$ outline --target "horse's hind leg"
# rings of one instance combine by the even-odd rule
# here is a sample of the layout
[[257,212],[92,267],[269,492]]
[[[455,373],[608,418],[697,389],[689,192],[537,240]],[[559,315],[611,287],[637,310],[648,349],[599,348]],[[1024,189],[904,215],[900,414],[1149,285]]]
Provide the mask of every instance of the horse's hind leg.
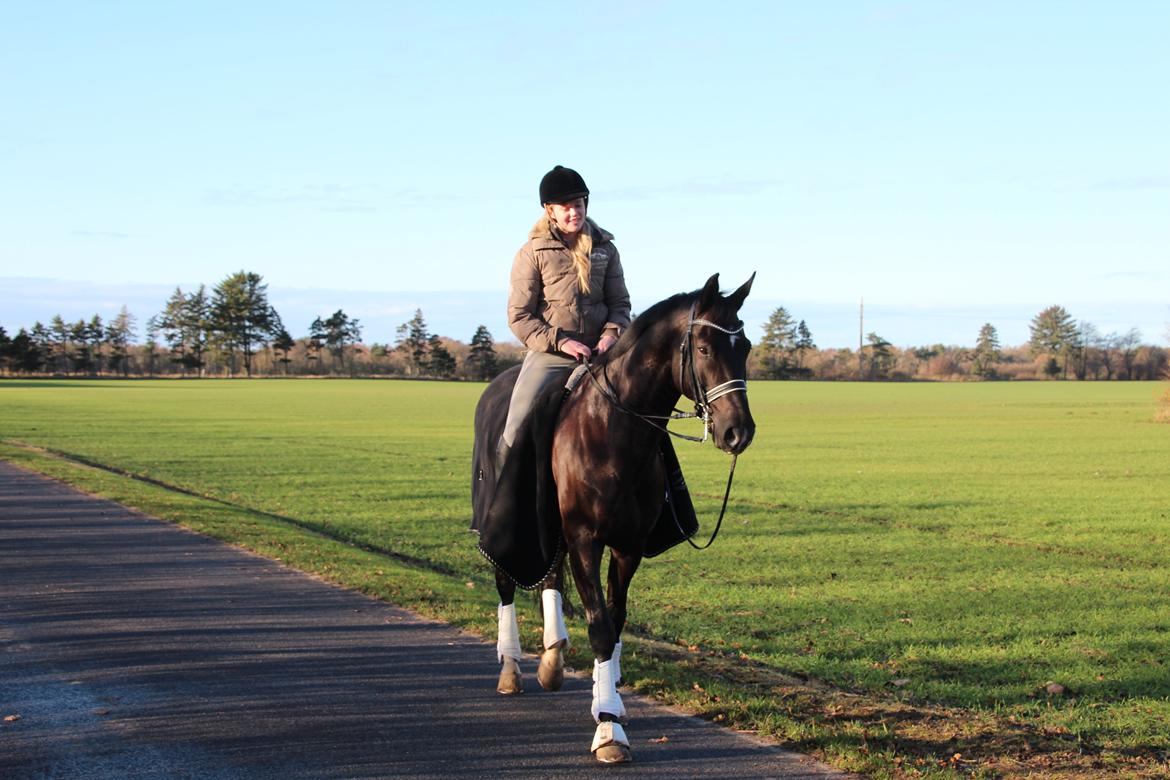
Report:
[[498,625],[497,654],[501,667],[497,688],[498,693],[509,695],[522,693],[522,681],[518,662],[522,654],[520,644],[518,624],[515,612],[514,596],[516,585],[498,568],[495,573],[497,588],[500,598],[500,604],[498,608]]
[[592,713],[598,724],[591,749],[598,761],[605,763],[619,763],[631,760],[628,738],[621,723],[626,715],[625,707],[617,691],[615,671],[612,656],[617,637],[614,624],[604,599],[600,578],[601,544],[589,541],[577,543],[570,552],[570,561],[587,620],[590,643],[595,655]]
[[538,670],[538,681],[544,690],[557,691],[562,687],[564,676],[563,650],[569,646],[569,637],[565,626],[562,600],[563,570],[559,560],[554,568],[554,572],[542,583],[543,587],[541,595],[544,630],[543,635],[543,650]]

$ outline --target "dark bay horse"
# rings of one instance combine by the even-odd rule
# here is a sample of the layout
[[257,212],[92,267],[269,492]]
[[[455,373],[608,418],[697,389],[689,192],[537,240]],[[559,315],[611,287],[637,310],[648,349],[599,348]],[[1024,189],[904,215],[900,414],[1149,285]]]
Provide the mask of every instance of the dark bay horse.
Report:
[[[746,394],[746,362],[750,347],[738,315],[755,275],[729,296],[720,294],[717,273],[698,291],[676,295],[658,303],[638,317],[617,344],[595,362],[548,423],[552,449],[527,481],[552,480],[532,495],[545,495],[554,522],[541,525],[545,555],[530,582],[542,587],[545,647],[537,677],[544,688],[556,691],[563,682],[562,650],[569,643],[561,612],[560,561],[566,554],[587,619],[589,641],[595,657],[592,713],[598,724],[591,750],[599,761],[611,763],[630,761],[629,742],[623,728],[626,713],[619,694],[621,635],[626,620],[629,583],[646,553],[646,540],[662,514],[668,476],[661,453],[665,422],[682,395],[694,401],[716,446],[736,456],[750,445],[755,429]],[[516,369],[501,375],[485,391],[477,407],[473,476],[473,502],[479,522],[496,489],[495,443],[501,433]],[[498,657],[502,665],[498,689],[502,693],[521,692],[519,635],[513,603],[517,581],[485,550],[483,530],[480,548],[496,566],[496,580],[500,597]],[[612,552],[604,590],[602,586],[602,557],[606,547]]]

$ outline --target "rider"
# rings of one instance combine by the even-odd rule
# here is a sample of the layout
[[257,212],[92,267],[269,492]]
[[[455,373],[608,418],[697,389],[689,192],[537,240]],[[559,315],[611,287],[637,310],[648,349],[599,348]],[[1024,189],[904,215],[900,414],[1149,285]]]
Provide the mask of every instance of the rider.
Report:
[[513,261],[507,307],[509,327],[528,349],[512,394],[506,423],[497,452],[499,471],[540,390],[555,380],[564,380],[575,363],[610,349],[630,323],[630,301],[619,256],[611,235],[586,216],[590,191],[577,171],[557,165],[543,177],[538,188],[543,212]]

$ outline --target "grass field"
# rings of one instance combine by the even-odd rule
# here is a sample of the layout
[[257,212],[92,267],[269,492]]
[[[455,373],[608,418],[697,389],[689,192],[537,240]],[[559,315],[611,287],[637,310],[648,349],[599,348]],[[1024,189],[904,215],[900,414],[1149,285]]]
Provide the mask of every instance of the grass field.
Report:
[[[1167,776],[1170,735],[1170,425],[1154,423],[1162,387],[1153,383],[851,384],[757,382],[749,393],[759,430],[753,447],[740,458],[728,519],[716,546],[702,553],[679,547],[645,564],[633,584],[629,670],[636,687],[738,727],[752,728],[841,765],[881,776]],[[491,577],[468,532],[472,412],[483,385],[421,382],[269,381],[0,381],[0,456],[375,594],[487,633],[494,628],[495,595]],[[678,445],[702,518],[714,519],[728,460],[710,446]],[[524,625],[535,649],[539,620],[530,607]],[[578,620],[572,627],[578,652],[587,646]]]

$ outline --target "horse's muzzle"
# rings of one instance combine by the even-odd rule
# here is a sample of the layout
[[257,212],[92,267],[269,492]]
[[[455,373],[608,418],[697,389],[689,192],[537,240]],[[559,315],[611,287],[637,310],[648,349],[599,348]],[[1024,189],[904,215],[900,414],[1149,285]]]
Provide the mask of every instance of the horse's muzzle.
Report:
[[754,422],[749,419],[746,424],[736,425],[730,425],[718,432],[715,438],[717,446],[722,450],[731,454],[737,455],[746,450],[754,438],[755,428]]

